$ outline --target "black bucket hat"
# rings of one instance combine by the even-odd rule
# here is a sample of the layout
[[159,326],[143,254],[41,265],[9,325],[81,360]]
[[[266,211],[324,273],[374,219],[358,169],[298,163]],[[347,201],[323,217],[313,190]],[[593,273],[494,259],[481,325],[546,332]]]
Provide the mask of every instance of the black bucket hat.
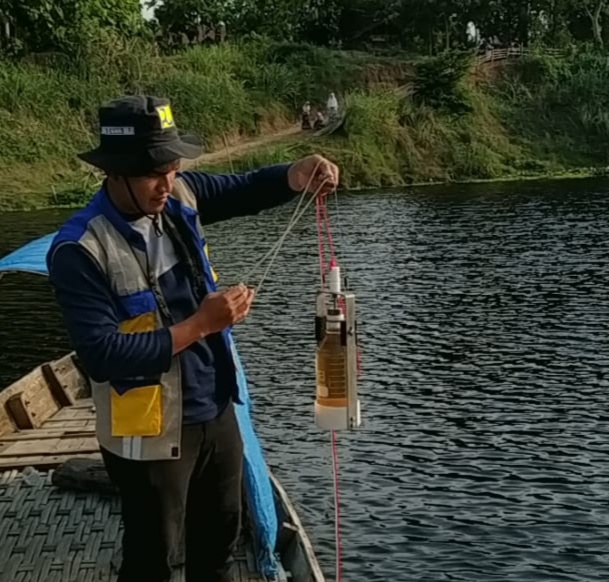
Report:
[[149,96],[127,96],[112,101],[99,108],[100,135],[100,144],[96,149],[77,155],[80,159],[109,173],[126,176],[142,176],[157,168],[183,158],[194,159],[201,155],[203,150],[200,140],[194,136],[180,136],[176,127],[170,103],[167,99]]

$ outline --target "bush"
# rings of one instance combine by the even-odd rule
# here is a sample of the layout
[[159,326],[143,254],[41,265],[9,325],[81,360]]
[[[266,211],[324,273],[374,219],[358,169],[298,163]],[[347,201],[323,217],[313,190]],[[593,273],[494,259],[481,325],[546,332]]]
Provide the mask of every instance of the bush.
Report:
[[425,60],[416,65],[415,97],[418,102],[437,109],[444,109],[452,113],[472,112],[471,100],[466,81],[472,66],[472,57],[470,53],[451,52]]
[[71,55],[80,47],[94,41],[101,31],[111,30],[124,37],[131,37],[146,33],[146,27],[141,12],[139,0],[63,0],[59,2],[44,0],[4,0],[2,10],[16,34],[3,48],[11,54],[27,54],[35,52],[59,52]]
[[609,94],[607,90],[609,83],[609,61],[606,56],[595,53],[579,52],[561,58],[538,55],[524,60],[515,67],[514,74],[504,78],[495,93],[511,105],[503,117],[512,128],[517,128],[532,140],[534,136],[543,135],[542,139],[536,138],[536,143],[541,147],[547,147],[549,142],[562,145],[562,156],[575,162],[581,161],[582,156],[590,157],[598,163],[606,164],[609,160]]

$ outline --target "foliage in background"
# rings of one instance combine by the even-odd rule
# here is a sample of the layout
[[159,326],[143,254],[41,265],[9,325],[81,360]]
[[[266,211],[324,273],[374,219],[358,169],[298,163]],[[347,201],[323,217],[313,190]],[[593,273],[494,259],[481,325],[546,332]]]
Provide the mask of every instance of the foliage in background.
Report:
[[577,41],[594,42],[599,46],[605,43],[609,34],[609,0],[233,0],[228,11],[226,0],[165,0],[159,14],[159,22],[163,29],[167,14],[171,14],[173,21],[181,21],[186,32],[199,15],[205,23],[220,18],[226,20],[233,38],[253,35],[266,35],[279,41],[304,41],[322,45],[363,48],[397,47],[429,55],[452,49],[464,49],[478,44],[478,40],[468,37],[468,23],[474,23],[481,41],[494,38],[505,47],[510,44],[564,46]]
[[[350,60],[344,54],[307,46],[301,47],[299,54],[315,55],[301,65],[291,57],[290,49],[261,40],[244,44],[225,44],[209,47],[199,47],[171,56],[164,56],[149,42],[110,34],[100,36],[70,59],[52,54],[41,63],[30,59],[18,61],[0,60],[0,138],[4,144],[0,151],[0,194],[0,207],[52,203],[72,203],[80,184],[91,185],[89,174],[74,155],[97,142],[96,116],[101,103],[122,94],[146,93],[170,96],[179,126],[201,136],[209,149],[223,147],[224,141],[271,131],[294,123],[297,111],[307,98],[320,107],[327,97],[328,86],[348,90],[363,82],[361,64]],[[70,190],[70,197],[53,196],[53,187],[58,192]],[[13,196],[16,191],[32,193],[27,199]],[[315,83],[316,76],[329,82],[325,87]]]
[[418,63],[416,67],[415,96],[416,101],[436,109],[442,109],[457,114],[472,111],[467,83],[473,64],[470,53],[449,52],[437,57],[432,57]]
[[59,2],[55,0],[0,0],[0,22],[3,26],[2,48],[10,54],[17,55],[22,54],[56,52],[71,54],[79,48],[92,42],[105,31],[110,31],[121,36],[132,37],[145,33],[146,27],[141,12],[139,0],[63,0]]
[[583,52],[559,57],[539,55],[519,62],[510,74],[493,87],[493,92],[505,105],[503,117],[506,123],[513,131],[518,131],[537,151],[552,148],[559,143],[565,150],[570,149],[583,160],[592,159],[601,164],[607,164],[609,159],[609,62],[607,58],[594,52]]
[[[0,23],[11,35],[0,37],[7,58],[0,60],[0,163],[0,208],[84,203],[99,178],[76,160],[75,154],[97,142],[96,115],[100,103],[121,94],[152,93],[171,97],[180,127],[201,135],[209,149],[292,124],[304,100],[322,107],[330,91],[337,93],[348,114],[341,133],[313,142],[304,141],[252,153],[235,163],[239,167],[291,157],[317,149],[342,163],[347,186],[393,185],[416,182],[524,176],[570,172],[578,168],[605,168],[609,158],[609,62],[601,48],[607,30],[606,0],[285,0],[234,0],[228,12],[224,0],[165,0],[156,25],[143,23],[137,0],[0,0]],[[523,42],[538,48],[548,44],[571,47],[560,57],[534,56],[506,69],[506,74],[486,83],[470,69],[476,41],[466,34],[468,22],[475,22],[482,37],[495,36],[500,43]],[[159,41],[167,30],[193,38],[221,18],[227,23],[230,41],[209,46],[184,47],[167,54]],[[319,45],[375,47],[377,52],[330,50]],[[411,80],[414,94],[394,89]],[[436,56],[414,58],[400,48]]]
[[448,50],[484,46],[489,40],[506,47],[511,44],[561,47],[586,41],[602,48],[609,37],[609,0],[230,0],[148,0],[146,4],[155,11],[155,22],[143,22],[139,0],[0,0],[0,25],[8,26],[9,38],[0,33],[1,44],[7,54],[56,51],[69,52],[93,40],[100,30],[109,29],[127,38],[154,35],[160,46],[174,50],[190,44],[216,42],[205,32],[216,28],[221,20],[227,25],[228,38],[233,40],[267,37],[277,41],[314,43],[321,46],[375,50],[402,49],[420,54],[437,55]]
[[[292,156],[319,151],[341,164],[344,187],[354,188],[462,180],[513,179],[537,176],[575,175],[606,172],[609,161],[609,95],[606,90],[609,82],[609,62],[595,53],[575,53],[566,58],[534,56],[507,70],[501,78],[483,84],[468,77],[466,86],[467,108],[457,114],[443,101],[450,91],[430,99],[402,97],[394,91],[353,91],[346,98],[347,120],[342,133],[320,141],[265,149],[235,161],[236,169],[244,170],[264,164],[288,160]],[[218,170],[228,169],[221,165]]]

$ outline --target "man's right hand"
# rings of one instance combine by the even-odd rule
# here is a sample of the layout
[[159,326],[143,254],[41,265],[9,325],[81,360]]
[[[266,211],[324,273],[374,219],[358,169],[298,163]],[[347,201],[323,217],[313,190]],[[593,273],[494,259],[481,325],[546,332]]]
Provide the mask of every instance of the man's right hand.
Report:
[[256,292],[241,284],[223,291],[207,294],[197,310],[191,317],[171,327],[170,332],[172,336],[173,354],[175,355],[186,349],[192,344],[208,335],[219,332],[232,325],[241,321],[248,315]]
[[197,323],[200,328],[201,332],[204,336],[219,332],[230,326],[243,320],[249,313],[254,297],[255,292],[242,284],[220,292],[215,292],[207,294],[201,303],[195,315]]

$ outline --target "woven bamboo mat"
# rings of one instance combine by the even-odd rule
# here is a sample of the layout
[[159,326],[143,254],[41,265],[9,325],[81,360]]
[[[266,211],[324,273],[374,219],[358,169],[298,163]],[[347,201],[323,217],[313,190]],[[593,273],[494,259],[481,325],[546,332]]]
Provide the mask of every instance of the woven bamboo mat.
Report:
[[[51,472],[38,472],[29,468],[22,471],[7,471],[0,474],[0,582],[114,582],[116,578],[116,566],[120,561],[120,542],[122,534],[120,520],[120,503],[117,497],[86,493],[71,492],[58,489],[51,484]],[[243,545],[238,553],[235,571],[235,582],[264,582],[259,576],[252,573],[254,567],[250,552]],[[182,571],[176,571],[171,582],[183,582]]]

